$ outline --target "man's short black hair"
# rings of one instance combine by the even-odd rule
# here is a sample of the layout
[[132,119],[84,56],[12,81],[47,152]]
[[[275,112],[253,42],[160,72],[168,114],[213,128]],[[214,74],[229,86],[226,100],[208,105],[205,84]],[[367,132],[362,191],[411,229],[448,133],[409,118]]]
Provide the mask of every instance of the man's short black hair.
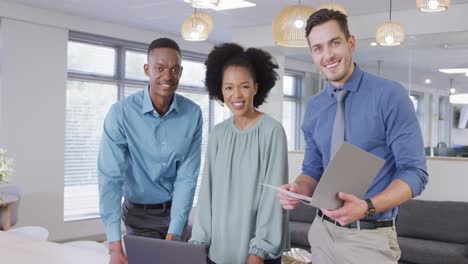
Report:
[[180,54],[181,54],[181,52],[179,46],[174,40],[167,38],[159,38],[154,40],[153,40],[149,46],[147,51],[147,55],[151,55],[150,54],[153,49],[160,48],[171,48],[175,50]]
[[338,24],[341,30],[344,34],[347,40],[351,35],[348,27],[347,16],[341,12],[336,10],[326,9],[320,9],[312,14],[308,19],[305,30],[306,30],[306,39],[310,33],[313,28],[320,25],[332,20],[335,20]]

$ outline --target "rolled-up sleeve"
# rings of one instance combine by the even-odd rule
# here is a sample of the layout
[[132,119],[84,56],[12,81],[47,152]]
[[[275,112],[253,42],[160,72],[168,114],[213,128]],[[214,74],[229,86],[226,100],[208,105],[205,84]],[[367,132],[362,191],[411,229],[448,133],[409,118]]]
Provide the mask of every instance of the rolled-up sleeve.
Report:
[[98,180],[100,203],[100,214],[105,227],[108,242],[121,240],[121,210],[122,188],[124,176],[123,175],[125,160],[128,150],[126,139],[124,133],[121,128],[121,123],[119,119],[121,109],[118,104],[113,104],[105,119],[98,157]]
[[412,191],[412,197],[420,195],[424,189],[428,181],[428,177],[426,165],[426,160],[421,129],[412,103],[405,89],[395,82],[396,89],[389,89],[392,93],[386,96],[385,100],[383,100],[382,109],[386,130],[387,145],[391,150],[394,155],[397,169],[393,179],[400,179],[409,185]]
[[187,154],[177,170],[177,175],[174,184],[174,188],[172,201],[171,220],[168,232],[175,235],[180,236],[182,233],[188,216],[192,207],[194,194],[199,173],[201,156],[202,129],[203,125],[203,121],[200,108],[197,108],[197,124],[194,135]]

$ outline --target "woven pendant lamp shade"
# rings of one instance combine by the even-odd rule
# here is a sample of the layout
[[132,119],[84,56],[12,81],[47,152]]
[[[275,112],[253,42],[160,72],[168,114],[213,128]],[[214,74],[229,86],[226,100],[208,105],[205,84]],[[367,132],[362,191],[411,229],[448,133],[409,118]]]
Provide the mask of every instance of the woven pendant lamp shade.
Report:
[[207,39],[209,34],[209,30],[208,32],[209,27],[208,23],[200,17],[196,17],[193,15],[186,20],[184,22],[181,28],[181,33],[184,40],[191,41],[203,41]]
[[343,5],[337,3],[331,2],[331,3],[319,5],[318,10],[323,9],[329,9],[333,10],[338,11],[348,16],[348,15],[347,11]]
[[403,43],[405,36],[405,32],[402,26],[397,22],[392,21],[392,0],[390,0],[389,17],[389,21],[385,22],[378,27],[376,34],[376,41],[379,45],[386,46],[395,46],[400,45]]
[[307,20],[311,14],[316,10],[312,7],[301,5],[295,5],[287,7],[279,12],[275,17],[273,21],[272,28],[273,39],[276,45],[287,47],[298,47],[296,48],[308,47],[307,40],[305,36],[305,28]]
[[213,18],[209,13],[201,11],[197,11],[196,13],[192,14],[192,17],[197,17],[203,19],[208,25],[208,34],[212,32],[214,26],[214,22]]
[[405,32],[403,28],[398,22],[388,21],[380,25],[376,33],[376,40],[379,45],[386,46],[394,46],[401,45],[404,40],[405,36]]
[[218,6],[220,0],[190,0],[190,4],[191,4],[193,8],[208,9],[212,9]]
[[452,0],[416,0],[416,6],[418,10],[425,12],[438,12],[447,10],[450,5],[451,1]]

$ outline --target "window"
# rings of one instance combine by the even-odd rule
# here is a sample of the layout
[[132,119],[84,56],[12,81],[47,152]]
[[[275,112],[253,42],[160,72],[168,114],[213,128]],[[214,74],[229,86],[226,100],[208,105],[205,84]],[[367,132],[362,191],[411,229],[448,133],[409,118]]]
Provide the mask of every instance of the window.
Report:
[[[64,187],[64,220],[69,221],[94,218],[99,218],[99,199],[97,181],[97,157],[102,131],[103,121],[111,105],[120,99],[142,90],[147,84],[147,78],[143,71],[143,66],[146,61],[146,51],[147,45],[97,36],[72,32],[68,44],[68,79],[66,87],[65,154]],[[205,74],[205,67],[202,62],[203,58],[194,54],[182,53],[182,64],[184,68],[177,92],[182,95],[192,100],[201,107],[203,115],[202,161],[200,172],[202,174],[207,141],[210,127],[230,117],[230,111],[224,106],[210,100],[207,92],[204,87],[203,78]],[[200,177],[193,203],[197,201],[198,188],[201,178]]]
[[108,39],[75,33],[71,33],[68,45],[68,79],[66,87],[66,99],[64,189],[64,221],[94,218],[99,217],[99,203],[97,181],[97,157],[102,131],[103,121],[111,105],[122,97],[137,91],[146,85],[146,78],[142,70],[146,59],[145,46],[138,44],[121,42]]
[[287,72],[283,78],[283,118],[282,122],[286,133],[288,145],[289,150],[300,149],[300,117],[301,97],[302,77],[302,73],[295,73]]

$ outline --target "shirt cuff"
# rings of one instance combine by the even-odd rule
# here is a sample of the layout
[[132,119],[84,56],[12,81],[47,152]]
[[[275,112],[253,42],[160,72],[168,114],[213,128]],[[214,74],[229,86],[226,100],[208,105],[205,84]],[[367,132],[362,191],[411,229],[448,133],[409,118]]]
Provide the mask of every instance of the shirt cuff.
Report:
[[267,259],[266,258],[268,254],[267,252],[260,248],[255,245],[251,246],[248,253],[249,253],[249,255],[251,254],[256,255],[263,259]]
[[106,230],[107,241],[110,242],[116,241],[120,241],[121,239],[121,224],[119,223],[115,223],[117,224],[112,224],[107,227]]
[[168,233],[178,236],[180,236],[182,235],[185,224],[185,222],[174,220],[170,222]]
[[204,246],[205,248],[209,248],[209,245],[203,242],[193,240],[189,240],[188,242],[194,244]]

